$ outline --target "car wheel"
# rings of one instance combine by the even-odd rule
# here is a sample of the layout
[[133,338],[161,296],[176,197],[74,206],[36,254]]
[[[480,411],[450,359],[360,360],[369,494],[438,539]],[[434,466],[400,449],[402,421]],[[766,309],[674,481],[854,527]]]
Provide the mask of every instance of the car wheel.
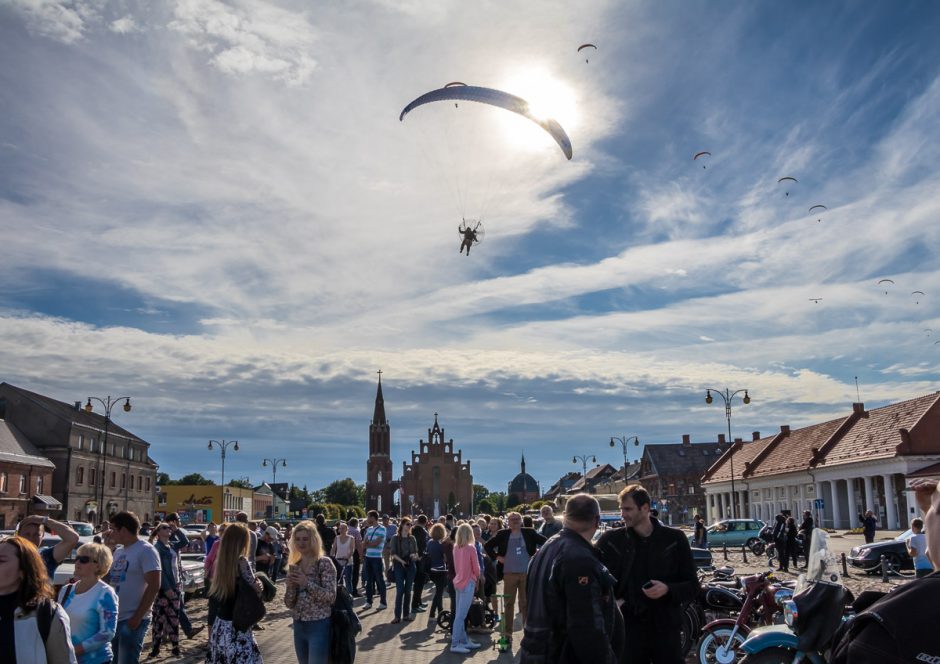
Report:
[[901,559],[897,554],[893,553],[885,554],[885,564],[887,565],[889,573],[896,574],[900,572],[902,565]]

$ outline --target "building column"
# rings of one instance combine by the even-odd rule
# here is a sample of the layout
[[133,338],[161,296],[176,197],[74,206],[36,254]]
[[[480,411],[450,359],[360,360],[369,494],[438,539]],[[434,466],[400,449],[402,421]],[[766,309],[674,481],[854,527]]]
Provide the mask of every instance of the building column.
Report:
[[897,514],[897,510],[894,489],[893,474],[884,474],[883,479],[885,490],[885,500],[887,515],[886,523],[888,529],[895,530],[899,529]]
[[877,503],[874,497],[873,486],[873,479],[870,475],[863,478],[865,495],[864,500],[864,511],[870,510],[874,511],[877,516],[878,511],[874,508],[877,507]]
[[727,519],[732,518],[731,501],[731,495],[730,491],[723,493],[723,518]]
[[750,518],[746,510],[746,491],[743,490],[738,492],[738,503],[739,507],[738,509],[739,517],[743,519]]
[[855,486],[855,478],[851,478],[846,481],[847,485],[849,512],[850,519],[853,512],[855,511],[857,502],[857,496]]
[[837,484],[838,480],[830,480],[830,498],[831,504],[830,513],[832,516],[833,525],[831,526],[835,529],[839,528],[841,524],[841,513],[839,503],[839,498]]

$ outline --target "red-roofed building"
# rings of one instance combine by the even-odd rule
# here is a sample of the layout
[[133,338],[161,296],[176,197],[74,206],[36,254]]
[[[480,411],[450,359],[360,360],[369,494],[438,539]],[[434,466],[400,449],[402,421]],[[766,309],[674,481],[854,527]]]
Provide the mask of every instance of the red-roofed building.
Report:
[[[743,443],[738,441],[703,476],[709,520],[730,518],[732,501],[737,502],[739,515],[768,521],[783,508],[797,515],[806,509],[813,511],[819,522],[828,527],[849,528],[859,526],[858,515],[871,508],[879,519],[881,527],[894,530],[907,527],[916,510],[906,491],[906,479],[940,461],[940,392],[868,411],[858,402],[848,416],[793,430],[785,425],[773,436]],[[734,494],[730,489],[734,465]]]

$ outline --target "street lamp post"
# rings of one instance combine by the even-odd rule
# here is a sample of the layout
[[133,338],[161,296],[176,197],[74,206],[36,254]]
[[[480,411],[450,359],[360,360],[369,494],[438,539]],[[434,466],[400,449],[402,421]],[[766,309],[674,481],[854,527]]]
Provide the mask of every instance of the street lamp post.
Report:
[[[221,484],[224,493],[224,471],[226,452],[227,448],[231,445],[233,445],[233,451],[239,451],[238,440],[231,440],[227,441],[223,440],[219,441],[213,440],[208,441],[208,448],[210,451],[214,449],[213,444],[219,447],[221,455]],[[223,513],[224,511],[224,504],[223,506]]]
[[286,459],[282,458],[273,458],[275,459],[264,458],[262,466],[265,467],[270,464],[272,467],[272,484],[276,484],[276,476],[277,468],[279,464],[283,467],[286,467]]
[[[124,399],[123,410],[129,413],[132,409],[129,396],[113,398],[109,395],[105,399],[89,396],[83,410],[89,413],[93,413],[94,407],[91,400],[97,401],[105,408],[105,421],[104,438],[99,452],[97,478],[100,488],[100,500],[98,504],[98,526],[102,523],[104,504],[104,493],[106,469],[106,452],[111,419],[111,413],[114,406]],[[127,500],[127,486],[125,483],[125,509],[128,509]],[[98,493],[96,489],[96,499]]]
[[583,473],[582,478],[586,481],[587,465],[589,458],[592,463],[596,463],[596,457],[593,455],[588,455],[574,455],[572,461],[573,463],[577,463],[580,460],[583,466]]
[[637,436],[636,435],[628,437],[626,436],[618,437],[611,437],[610,442],[610,447],[615,447],[615,442],[619,442],[622,448],[624,460],[624,479],[625,485],[627,480],[626,473],[627,475],[628,455],[627,450],[629,442],[634,441],[635,446],[639,446],[640,442]]
[[734,446],[731,434],[731,422],[732,402],[735,396],[743,392],[743,396],[741,399],[744,405],[749,404],[751,400],[746,389],[742,389],[731,392],[727,388],[723,391],[713,388],[709,388],[706,392],[706,396],[705,400],[707,404],[713,403],[712,391],[716,393],[723,399],[725,406],[725,411],[728,429],[728,441],[731,446],[730,465],[731,478],[732,506],[732,510],[733,518],[738,518],[738,503],[734,485],[734,468],[733,464]]

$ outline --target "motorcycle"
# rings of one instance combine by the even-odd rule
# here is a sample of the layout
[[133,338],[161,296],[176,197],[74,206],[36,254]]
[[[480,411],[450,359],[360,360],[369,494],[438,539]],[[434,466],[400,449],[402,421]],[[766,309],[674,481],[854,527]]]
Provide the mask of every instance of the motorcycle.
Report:
[[817,664],[825,664],[826,658],[825,654],[836,631],[852,612],[846,605],[853,599],[840,582],[836,561],[828,548],[828,534],[820,528],[813,532],[807,573],[798,580],[796,591],[791,599],[783,602],[785,624],[756,627],[740,646],[740,650],[745,656],[741,664],[780,664],[807,661]]
[[[698,661],[702,664],[730,664],[741,658],[739,648],[755,624],[773,624],[777,612],[782,602],[792,596],[792,590],[775,581],[772,570],[763,573],[739,578],[740,591],[721,585],[704,587],[702,601],[708,609],[715,609],[722,617],[713,620],[703,627],[698,644]],[[737,613],[736,617],[723,617]]]

